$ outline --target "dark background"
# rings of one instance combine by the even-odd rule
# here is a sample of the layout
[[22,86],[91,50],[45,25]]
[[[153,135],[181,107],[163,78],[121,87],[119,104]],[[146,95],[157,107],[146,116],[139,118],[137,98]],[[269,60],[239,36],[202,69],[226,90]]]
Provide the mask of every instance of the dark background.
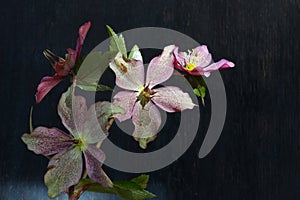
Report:
[[[169,28],[183,33],[208,46],[215,60],[226,58],[235,62],[236,68],[221,72],[226,87],[228,106],[226,122],[221,136],[217,144],[210,154],[203,159],[198,159],[197,155],[203,140],[209,119],[209,105],[201,109],[203,120],[197,137],[190,148],[180,159],[164,169],[150,173],[151,176],[148,189],[164,200],[177,199],[216,199],[247,200],[260,199],[269,200],[286,199],[300,199],[300,153],[299,116],[300,69],[299,64],[300,0],[259,0],[255,1],[237,0],[190,0],[186,1],[156,0],[131,1],[127,0],[91,1],[61,1],[46,0],[42,1],[19,1],[9,0],[0,6],[1,16],[1,55],[0,60],[1,76],[0,80],[1,92],[0,189],[0,200],[23,199],[46,199],[47,190],[43,183],[43,177],[47,164],[47,159],[29,152],[20,139],[21,135],[29,130],[29,109],[34,103],[34,96],[37,84],[43,76],[54,74],[53,70],[42,54],[43,49],[49,48],[59,55],[65,55],[67,47],[74,47],[78,26],[91,19],[93,25],[87,37],[83,52],[87,53],[107,37],[105,24],[110,24],[119,32],[138,27],[153,26]],[[55,126],[61,127],[56,111],[56,105],[59,99],[59,94],[64,91],[67,85],[67,80],[45,97],[42,103],[34,107],[34,125]],[[107,172],[114,180],[134,177],[136,175],[120,172],[106,168]],[[81,199],[119,199],[113,196],[88,194]],[[163,133],[156,141],[157,146],[169,138]]]

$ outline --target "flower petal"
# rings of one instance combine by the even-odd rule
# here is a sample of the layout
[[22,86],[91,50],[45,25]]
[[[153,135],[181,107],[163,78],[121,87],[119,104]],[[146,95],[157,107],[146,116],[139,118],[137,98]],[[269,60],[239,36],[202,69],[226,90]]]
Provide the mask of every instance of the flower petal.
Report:
[[129,59],[133,59],[138,60],[142,62],[143,62],[143,59],[140,51],[138,46],[136,45],[134,45],[130,52],[129,56],[128,57]]
[[58,107],[58,113],[64,125],[70,132],[74,137],[78,136],[78,133],[82,132],[84,124],[87,111],[86,101],[84,97],[80,96],[73,96],[72,93],[73,87],[70,87],[67,92],[63,93],[59,102]]
[[53,77],[47,76],[43,78],[42,79],[38,86],[37,91],[35,95],[36,99],[36,103],[40,103],[44,97],[48,94],[48,92],[60,82],[61,82],[64,77],[60,76],[57,74],[56,73]]
[[147,72],[146,81],[146,86],[148,86],[148,83],[150,89],[159,84],[169,79],[173,73],[174,70],[173,65],[174,58],[173,53],[175,47],[174,45],[170,45],[166,47],[165,47],[161,55],[154,58],[150,61]]
[[[66,56],[66,60],[64,65],[63,68],[65,72],[70,73],[71,70],[75,65],[77,59],[76,58],[77,52],[74,50],[70,48],[67,49],[68,53]],[[55,70],[57,70],[56,68]]]
[[103,151],[92,145],[89,145],[87,149],[84,151],[86,166],[88,176],[94,181],[97,182],[106,187],[112,187],[113,185],[112,181],[111,181],[102,169],[102,165],[105,159],[105,155]]
[[110,67],[114,72],[116,76],[116,83],[120,88],[136,91],[138,91],[143,87],[144,83],[144,67],[142,62],[137,60],[132,59],[128,59],[126,58],[119,52],[114,59],[109,65]]
[[169,87],[162,87],[154,90],[156,93],[153,95],[152,100],[154,103],[162,109],[168,112],[178,112],[182,111],[186,109],[192,109],[195,105],[192,101],[192,100],[188,93],[184,93],[180,88],[172,86],[167,86]]
[[198,67],[194,69],[195,73],[203,75],[207,77],[210,76],[210,72],[225,68],[231,68],[235,66],[234,63],[231,62],[225,59],[223,59],[219,61],[208,66],[204,68],[202,68]]
[[133,136],[139,143],[141,148],[145,149],[147,145],[147,143],[154,140],[161,124],[161,116],[159,111],[155,105],[150,101],[143,108],[139,101],[137,102],[134,108],[132,119],[132,121],[135,126]]
[[89,109],[87,113],[86,120],[84,124],[84,130],[81,136],[81,137],[85,139],[88,144],[93,144],[104,140],[107,136],[107,127],[106,129],[109,119],[114,116],[112,115],[125,113],[123,109],[109,102],[104,101],[102,102],[98,102],[92,105]]
[[91,22],[89,22],[91,21],[87,22],[80,27],[78,32],[79,36],[77,40],[76,51],[76,57],[75,61],[76,60],[78,59],[81,52],[82,46],[86,37],[87,33],[89,30],[91,26]]
[[185,61],[184,57],[179,54],[181,53],[178,53],[178,48],[177,46],[174,50],[174,54],[173,52],[174,58],[174,62],[173,60],[174,67],[178,69],[179,70],[183,71],[187,70],[182,66],[185,66]]
[[56,128],[36,127],[31,134],[23,134],[22,139],[25,144],[27,144],[28,149],[32,151],[37,154],[41,154],[45,156],[47,156],[55,154],[63,151],[67,149],[73,144],[71,140],[72,138],[71,136]]
[[211,63],[211,54],[210,54],[206,45],[203,45],[199,46],[194,49],[193,50],[190,56],[191,63],[195,63],[196,65],[196,67],[201,66],[202,68],[206,66]]
[[134,106],[137,100],[137,98],[138,92],[124,91],[120,91],[113,97],[114,99],[113,105],[114,104],[121,107],[125,110],[125,114],[118,114],[114,116],[121,122],[131,118]]
[[44,181],[48,188],[48,195],[50,198],[54,198],[58,196],[61,192],[67,192],[68,188],[78,183],[81,177],[82,171],[83,170],[82,153],[79,148],[73,148],[60,153],[51,158],[48,165],[48,169],[44,177]]

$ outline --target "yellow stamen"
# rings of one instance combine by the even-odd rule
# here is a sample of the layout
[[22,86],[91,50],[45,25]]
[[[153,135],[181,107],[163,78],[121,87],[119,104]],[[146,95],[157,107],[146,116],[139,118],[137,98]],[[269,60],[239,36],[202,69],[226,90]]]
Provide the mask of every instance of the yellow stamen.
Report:
[[187,63],[186,66],[186,70],[191,71],[195,68],[195,67],[196,66],[191,63]]

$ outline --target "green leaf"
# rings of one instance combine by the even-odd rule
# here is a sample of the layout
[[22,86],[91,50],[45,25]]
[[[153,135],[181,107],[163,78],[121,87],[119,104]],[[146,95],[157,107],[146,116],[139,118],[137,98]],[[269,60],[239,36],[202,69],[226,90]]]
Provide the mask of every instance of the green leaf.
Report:
[[81,85],[82,83],[81,81],[81,84],[77,84],[77,88],[78,87],[83,90],[88,91],[94,92],[101,91],[112,91],[113,89],[111,87],[104,85],[96,83],[87,83],[83,85]]
[[106,193],[118,195],[120,197],[127,200],[142,200],[146,198],[152,198],[156,197],[155,195],[145,189],[146,186],[150,176],[144,175],[139,176],[139,177],[132,179],[128,181],[114,181],[114,187],[110,188],[106,188],[101,185],[102,184],[95,183],[92,181],[88,179],[84,179],[80,181],[77,187],[77,189],[84,188],[88,191],[102,193]]
[[32,117],[33,107],[32,105],[30,111],[29,125],[30,129],[30,134],[33,130]]
[[127,56],[127,52],[124,38],[121,33],[119,36],[113,31],[113,30],[110,26],[106,25],[106,27],[111,38],[110,47],[110,51],[117,52],[121,52],[126,58]]
[[147,184],[149,180],[149,175],[148,175],[142,174],[144,175],[141,175],[135,178],[131,179],[132,182],[134,182],[144,189],[147,187]]
[[184,76],[186,77],[186,78],[192,87],[194,92],[196,96],[201,97],[202,104],[205,105],[205,99],[204,99],[206,95],[206,91],[207,87],[205,82],[202,76],[194,76],[189,74]]
[[138,46],[136,45],[134,45],[129,54],[128,58],[131,59],[132,59],[132,58],[136,60],[141,60],[139,61],[143,62],[142,56]]
[[117,189],[118,195],[119,196],[127,200],[142,200],[146,198],[152,198],[156,197],[155,195],[150,192],[145,190],[137,184],[135,182],[129,181],[117,181],[119,182],[114,182],[114,187]]
[[106,69],[108,68],[109,64],[116,54],[116,52],[107,52],[103,54],[100,52],[92,52],[86,56],[79,69],[77,72],[76,79],[77,80],[76,85],[82,89],[89,91],[96,91],[110,90],[112,89],[107,86],[106,86],[98,84],[99,80]]
[[206,95],[206,88],[203,86],[198,86],[200,87],[196,88],[193,90],[195,94],[199,97],[201,97],[202,103],[204,106],[205,104],[204,98]]
[[115,188],[113,187],[105,187],[98,183],[93,182],[91,179],[82,179],[78,184],[75,191],[83,188],[87,190],[87,191],[100,193],[117,194]]

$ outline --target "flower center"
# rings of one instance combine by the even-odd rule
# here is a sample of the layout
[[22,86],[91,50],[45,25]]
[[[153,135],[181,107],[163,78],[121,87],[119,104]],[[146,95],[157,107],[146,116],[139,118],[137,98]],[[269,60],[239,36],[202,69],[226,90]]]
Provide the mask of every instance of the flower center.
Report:
[[77,148],[78,147],[81,151],[83,151],[87,149],[86,141],[81,138],[75,138],[74,137],[73,142]]
[[140,102],[143,108],[151,99],[151,96],[156,93],[154,91],[149,89],[148,86],[144,88],[139,94],[138,99]]
[[191,71],[195,68],[195,65],[191,63],[188,62],[186,65],[186,70]]

